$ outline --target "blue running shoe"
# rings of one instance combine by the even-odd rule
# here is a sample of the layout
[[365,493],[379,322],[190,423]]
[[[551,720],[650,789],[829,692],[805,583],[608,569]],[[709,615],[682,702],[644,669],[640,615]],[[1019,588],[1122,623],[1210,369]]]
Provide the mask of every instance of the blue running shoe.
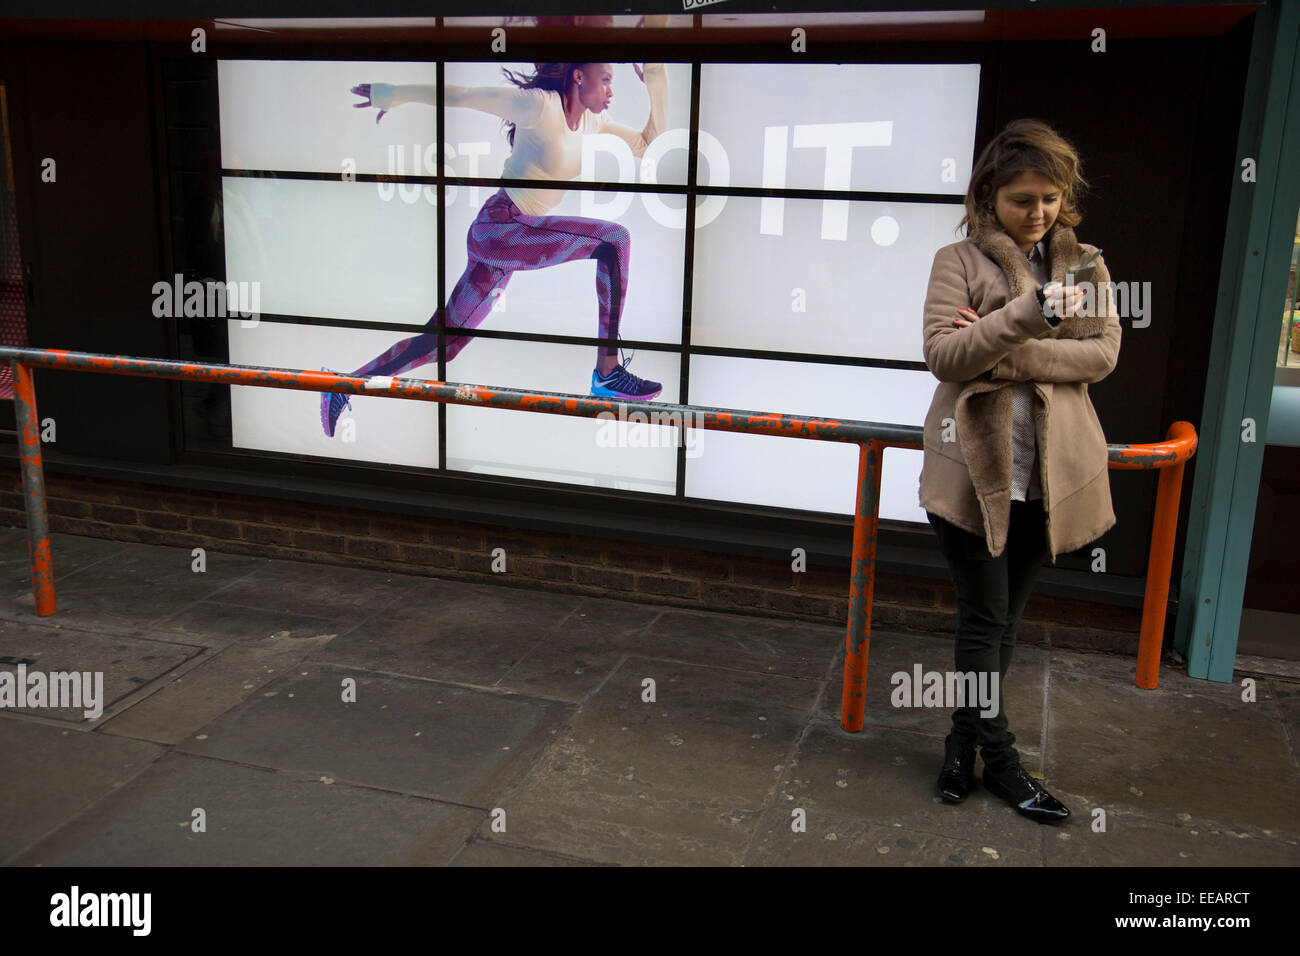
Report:
[[602,376],[598,369],[593,370],[591,393],[593,397],[650,401],[662,392],[662,384],[640,378],[627,371],[625,365],[618,365],[606,376]]
[[[351,409],[350,396],[342,393],[321,393],[321,423],[326,437],[334,437],[337,422],[343,411]],[[321,371],[333,372],[335,371],[322,366]]]

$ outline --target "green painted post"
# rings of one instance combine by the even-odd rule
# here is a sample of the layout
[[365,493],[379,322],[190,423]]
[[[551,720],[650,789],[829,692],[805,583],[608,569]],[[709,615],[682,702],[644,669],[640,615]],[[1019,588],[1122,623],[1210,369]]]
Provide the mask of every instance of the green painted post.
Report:
[[[1238,144],[1210,355],[1224,358],[1211,364],[1206,391],[1176,625],[1176,646],[1186,654],[1190,676],[1228,682],[1232,679],[1276,361],[1279,316],[1300,197],[1300,45],[1300,0],[1272,0],[1257,11]],[[1254,159],[1256,182],[1243,182],[1243,161]],[[1253,442],[1245,440],[1247,418],[1254,422]]]

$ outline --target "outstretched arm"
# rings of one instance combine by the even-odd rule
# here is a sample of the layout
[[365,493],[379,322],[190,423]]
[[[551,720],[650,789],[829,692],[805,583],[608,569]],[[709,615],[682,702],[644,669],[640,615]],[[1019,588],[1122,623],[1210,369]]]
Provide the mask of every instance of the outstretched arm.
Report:
[[[494,114],[523,128],[534,125],[540,119],[544,95],[540,91],[508,86],[494,87],[458,86],[449,84],[444,86],[445,106],[471,108]],[[406,103],[421,103],[432,106],[437,104],[437,86],[430,84],[394,84],[375,83],[358,85],[351,91],[366,98],[366,102],[353,104],[359,108],[374,106],[380,110],[376,122],[389,110]]]
[[595,132],[612,133],[627,142],[635,156],[642,156],[652,141],[664,131],[668,90],[666,71],[663,63],[647,63],[641,71],[650,99],[650,114],[644,128],[639,131],[625,125],[603,119],[604,113],[599,114],[602,120]]

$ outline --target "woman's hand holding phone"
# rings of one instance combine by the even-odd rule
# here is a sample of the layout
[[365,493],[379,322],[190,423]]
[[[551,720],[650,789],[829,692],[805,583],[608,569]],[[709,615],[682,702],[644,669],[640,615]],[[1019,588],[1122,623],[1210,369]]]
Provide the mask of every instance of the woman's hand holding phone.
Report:
[[1043,287],[1046,309],[1053,315],[1060,318],[1074,316],[1083,302],[1084,292],[1080,287],[1074,285],[1066,286],[1059,282],[1051,282]]

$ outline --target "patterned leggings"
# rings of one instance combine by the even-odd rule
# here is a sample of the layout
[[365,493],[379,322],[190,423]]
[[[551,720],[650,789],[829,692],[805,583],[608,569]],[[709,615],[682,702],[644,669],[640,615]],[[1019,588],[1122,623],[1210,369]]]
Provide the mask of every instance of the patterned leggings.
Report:
[[[476,328],[491,310],[494,291],[504,289],[514,271],[542,268],[567,261],[591,258],[597,261],[596,288],[599,306],[599,337],[609,344],[602,346],[604,356],[617,355],[618,325],[626,291],[631,240],[626,229],[617,223],[573,217],[524,215],[502,189],[487,200],[469,229],[467,245],[470,261],[448,298],[446,328]],[[437,331],[406,338],[351,374],[394,376],[437,360]],[[446,334],[446,360],[450,363],[473,336]],[[424,327],[437,330],[437,313]]]

